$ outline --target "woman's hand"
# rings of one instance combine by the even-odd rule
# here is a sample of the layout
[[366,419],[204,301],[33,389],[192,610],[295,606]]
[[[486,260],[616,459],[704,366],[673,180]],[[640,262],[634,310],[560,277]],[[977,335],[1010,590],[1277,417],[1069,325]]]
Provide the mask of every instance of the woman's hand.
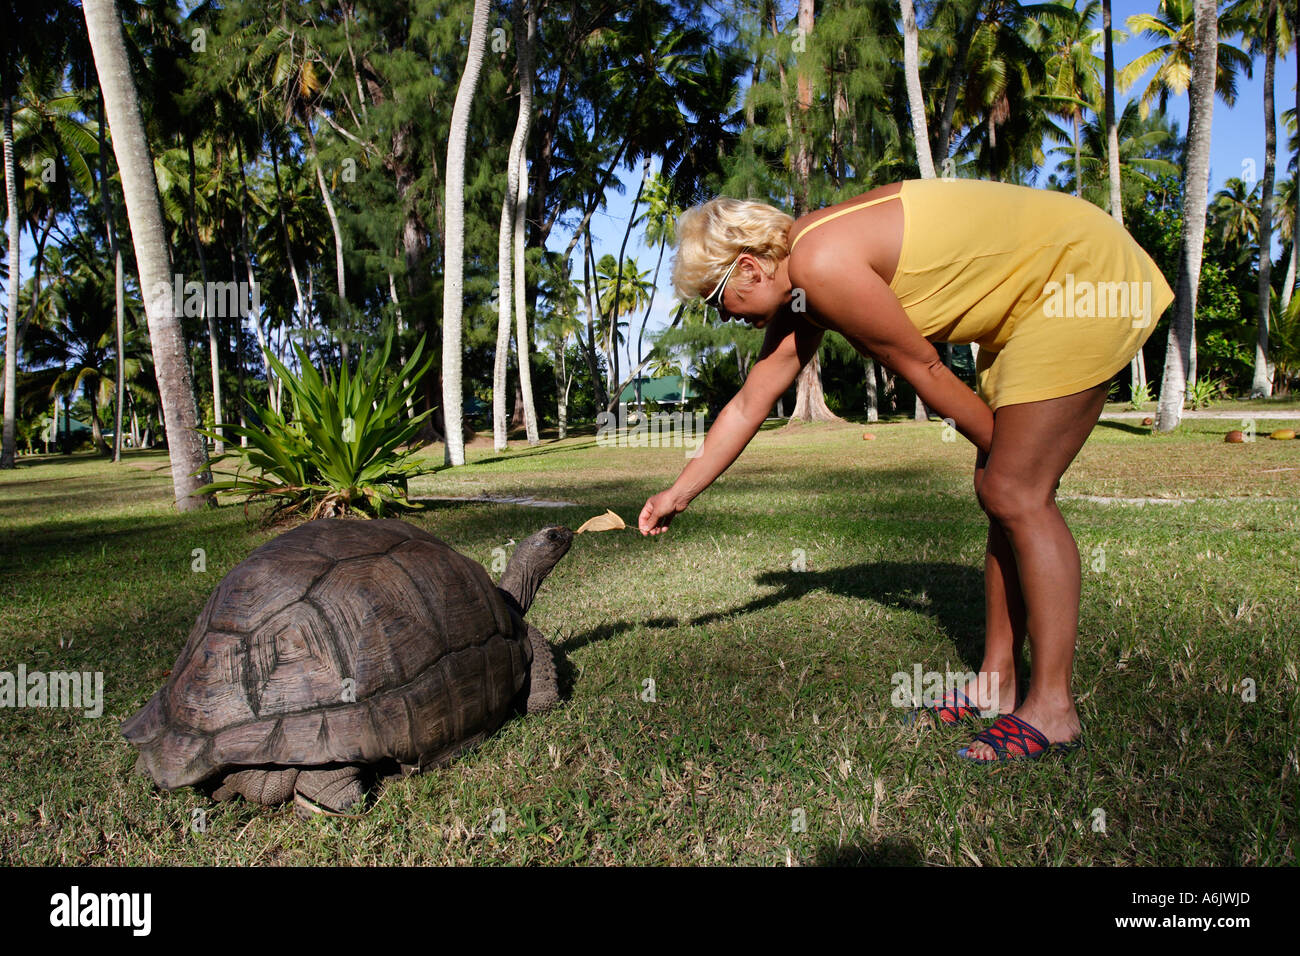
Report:
[[655,495],[648,499],[638,519],[638,527],[643,535],[651,535],[663,533],[676,515],[686,509],[688,503],[678,496],[671,488]]

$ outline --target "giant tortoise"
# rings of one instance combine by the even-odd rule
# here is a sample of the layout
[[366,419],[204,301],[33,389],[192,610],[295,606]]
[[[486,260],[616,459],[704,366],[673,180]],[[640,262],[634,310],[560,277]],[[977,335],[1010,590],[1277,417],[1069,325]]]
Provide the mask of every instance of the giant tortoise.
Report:
[[484,568],[418,527],[396,519],[354,520],[330,518],[308,522],[262,545],[223,578],[208,600],[164,686],[121,729],[139,752],[137,767],[165,789],[198,784],[220,801],[239,794],[256,803],[273,804],[293,798],[301,812],[342,812],[363,799],[363,771],[372,767],[383,773],[416,772],[444,762],[488,736],[517,709],[536,714],[559,702],[551,648],[541,633],[523,619],[542,581],[570,548],[572,531],[550,526],[518,543],[497,588]]

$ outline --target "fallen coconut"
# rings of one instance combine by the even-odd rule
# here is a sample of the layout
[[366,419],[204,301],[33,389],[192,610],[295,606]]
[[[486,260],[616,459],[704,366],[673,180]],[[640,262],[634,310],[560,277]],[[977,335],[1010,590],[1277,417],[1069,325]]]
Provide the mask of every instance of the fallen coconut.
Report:
[[1292,429],[1280,429],[1273,431],[1270,435],[1270,439],[1283,440],[1291,440],[1295,438],[1295,431]]
[[1241,430],[1232,430],[1227,433],[1224,439],[1225,443],[1244,443],[1244,436]]
[[862,440],[866,441],[870,441],[874,440],[876,436],[871,433],[867,432],[862,434]]
[[1142,418],[1142,426],[1151,426],[1153,423],[1153,418],[1149,417]]

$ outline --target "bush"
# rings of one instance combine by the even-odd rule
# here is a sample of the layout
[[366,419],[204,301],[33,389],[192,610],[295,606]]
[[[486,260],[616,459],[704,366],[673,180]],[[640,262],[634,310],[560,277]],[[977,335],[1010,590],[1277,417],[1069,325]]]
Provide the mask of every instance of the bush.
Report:
[[[250,406],[263,427],[223,426],[228,433],[247,436],[249,445],[221,454],[212,464],[230,460],[238,463],[234,479],[211,482],[196,493],[244,497],[246,502],[268,498],[276,502],[265,522],[304,512],[309,520],[355,513],[381,517],[388,511],[414,508],[407,499],[407,483],[410,477],[436,470],[410,460],[415,452],[397,450],[411,441],[430,410],[407,420],[404,406],[434,359],[415,370],[425,344],[423,337],[403,369],[390,375],[385,372],[393,341],[390,334],[383,348],[351,375],[345,367],[328,385],[312,365],[306,352],[295,343],[302,372],[296,377],[274,355],[265,355],[268,364],[282,380],[292,404],[292,419],[250,401]],[[200,433],[216,438],[212,432],[199,428]]]

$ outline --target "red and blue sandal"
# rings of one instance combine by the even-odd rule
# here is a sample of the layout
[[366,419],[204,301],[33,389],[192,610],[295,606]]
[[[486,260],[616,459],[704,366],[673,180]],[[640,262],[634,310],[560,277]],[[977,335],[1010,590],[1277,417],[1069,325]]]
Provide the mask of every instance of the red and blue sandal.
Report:
[[950,725],[972,720],[980,716],[981,711],[977,704],[962,691],[954,689],[950,694],[945,695],[943,705],[930,705],[913,708],[904,718],[905,724],[909,726],[915,725],[923,714],[927,714],[934,720],[940,723]]
[[1048,753],[1072,754],[1083,746],[1080,740],[1053,744],[1038,730],[1022,719],[1010,713],[1000,717],[988,728],[976,736],[973,742],[983,742],[993,749],[996,756],[988,760],[969,756],[969,746],[957,752],[959,757],[977,763],[995,763],[1018,760],[1035,760]]

